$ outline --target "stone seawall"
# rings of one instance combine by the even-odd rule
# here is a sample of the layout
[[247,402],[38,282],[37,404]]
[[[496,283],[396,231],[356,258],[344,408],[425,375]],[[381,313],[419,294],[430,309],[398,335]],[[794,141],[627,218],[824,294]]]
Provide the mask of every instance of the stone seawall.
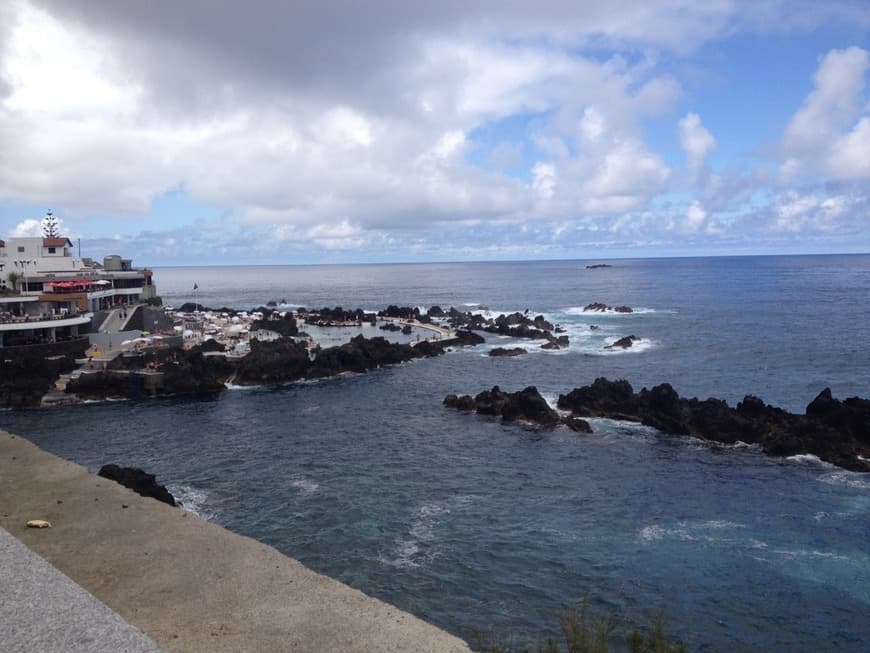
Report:
[[[90,474],[85,468],[45,452],[24,439],[0,431],[0,525],[170,652],[303,651],[469,651],[465,642],[401,610],[312,571],[273,548],[200,519],[190,513],[138,495],[110,481]],[[25,523],[32,518],[51,521],[52,529],[28,529]]]

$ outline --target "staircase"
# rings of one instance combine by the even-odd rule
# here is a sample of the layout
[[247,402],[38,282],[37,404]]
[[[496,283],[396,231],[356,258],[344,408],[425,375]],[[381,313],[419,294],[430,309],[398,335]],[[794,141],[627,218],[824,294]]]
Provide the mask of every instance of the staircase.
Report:
[[41,403],[41,407],[53,407],[74,404],[79,402],[78,396],[71,394],[67,394],[66,389],[70,380],[78,377],[82,373],[80,368],[69,373],[61,374],[55,383],[54,387],[49,390],[42,398]]

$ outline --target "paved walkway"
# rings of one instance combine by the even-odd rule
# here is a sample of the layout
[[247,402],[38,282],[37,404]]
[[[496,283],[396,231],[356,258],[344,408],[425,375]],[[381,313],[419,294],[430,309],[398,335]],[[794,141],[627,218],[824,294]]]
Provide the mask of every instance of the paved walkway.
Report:
[[125,621],[116,613],[28,548],[4,529],[0,527],[0,586],[2,593],[0,604],[0,649],[6,653],[127,653],[161,653],[157,644]]
[[450,329],[433,323],[425,323],[414,320],[408,320],[400,318],[385,317],[381,318],[386,322],[391,322],[405,326],[406,325],[411,327],[431,331],[436,335],[423,339],[430,341],[446,340],[455,337],[456,333]]

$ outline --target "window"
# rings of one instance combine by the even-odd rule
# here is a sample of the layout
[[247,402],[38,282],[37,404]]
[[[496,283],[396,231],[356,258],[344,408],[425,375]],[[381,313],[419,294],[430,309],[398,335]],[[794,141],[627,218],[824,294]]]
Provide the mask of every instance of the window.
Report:
[[19,253],[23,253],[25,251],[25,247],[23,246],[19,246],[18,245],[17,250]]
[[56,248],[54,247],[49,247],[48,249],[48,253],[51,254],[55,254],[56,252]]

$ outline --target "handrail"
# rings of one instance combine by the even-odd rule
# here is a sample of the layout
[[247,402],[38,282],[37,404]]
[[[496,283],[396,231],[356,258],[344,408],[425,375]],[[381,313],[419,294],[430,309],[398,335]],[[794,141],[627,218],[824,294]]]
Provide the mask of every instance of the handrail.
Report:
[[86,317],[88,313],[70,313],[65,315],[52,315],[40,316],[30,315],[22,316],[0,317],[0,324],[25,324],[34,322],[57,321],[82,317]]

